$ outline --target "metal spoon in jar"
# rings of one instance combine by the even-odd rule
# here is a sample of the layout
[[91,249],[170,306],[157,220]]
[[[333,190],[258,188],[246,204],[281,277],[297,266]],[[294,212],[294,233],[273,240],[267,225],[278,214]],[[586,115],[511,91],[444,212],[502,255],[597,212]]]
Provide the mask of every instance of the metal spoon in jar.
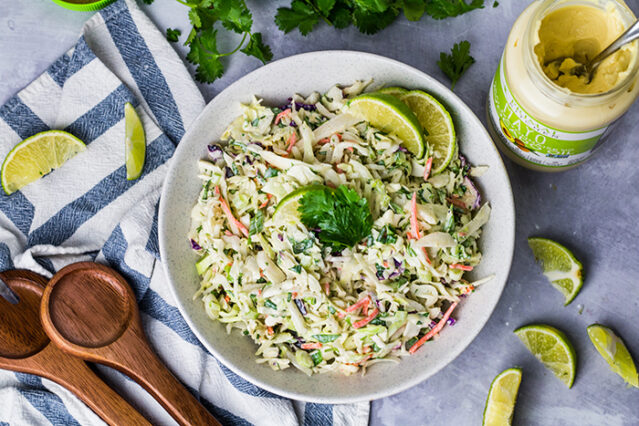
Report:
[[[588,82],[592,81],[593,76],[595,71],[604,59],[616,52],[625,45],[635,40],[639,39],[639,19],[606,48],[593,58],[584,64],[578,64],[570,70],[567,74],[581,76],[586,76]],[[567,57],[561,57],[548,62],[547,64],[552,63],[562,64]]]

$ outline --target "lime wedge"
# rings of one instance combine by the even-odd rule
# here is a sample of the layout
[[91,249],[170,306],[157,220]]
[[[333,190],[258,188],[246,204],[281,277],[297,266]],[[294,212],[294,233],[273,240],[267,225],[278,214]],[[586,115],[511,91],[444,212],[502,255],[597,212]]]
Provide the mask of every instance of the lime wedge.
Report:
[[387,94],[371,93],[359,96],[351,100],[348,104],[348,112],[363,118],[377,128],[385,132],[395,134],[403,143],[404,147],[414,154],[417,158],[421,158],[424,154],[425,150],[425,144],[423,135],[423,131],[416,116],[405,104],[395,97]]
[[608,363],[611,369],[620,376],[631,386],[639,387],[639,380],[635,364],[627,348],[621,338],[616,335],[610,328],[597,324],[592,324],[587,329],[588,334],[593,344],[600,354]]
[[26,139],[14,147],[8,154],[4,160],[1,171],[1,178],[2,186],[6,194],[9,195],[30,183],[34,182],[54,169],[58,168],[78,153],[86,150],[86,145],[79,139],[68,132],[57,130],[49,130],[37,134]]
[[385,94],[394,96],[399,98],[405,94],[408,93],[408,90],[404,88],[400,87],[392,86],[394,87],[386,87],[381,89],[376,92],[378,93]]
[[519,387],[521,382],[522,372],[518,367],[505,370],[495,377],[490,387],[483,415],[483,426],[500,426],[511,425]]
[[146,142],[144,129],[141,121],[133,106],[129,103],[125,103],[125,161],[127,173],[127,180],[134,180],[140,177],[145,163]]
[[403,95],[400,99],[409,106],[417,117],[421,125],[426,131],[425,140],[429,148],[429,154],[433,159],[431,175],[437,174],[443,171],[451,161],[455,153],[456,147],[456,139],[454,127],[452,119],[449,113],[440,102],[430,95],[422,91],[414,90]]
[[579,292],[583,284],[583,272],[582,265],[567,248],[560,244],[551,240],[543,238],[529,238],[528,242],[533,252],[534,257],[542,266],[544,275],[550,280],[551,284],[565,296],[565,301],[564,305],[569,305]]
[[273,215],[273,219],[283,219],[298,220],[300,216],[298,210],[300,198],[309,191],[327,188],[323,185],[315,184],[317,185],[311,185],[299,188],[286,195],[276,206]]
[[564,333],[551,326],[542,324],[532,324],[518,329],[514,332],[537,359],[541,362],[549,369],[564,383],[570,388],[574,381],[576,370],[576,355],[573,346]]

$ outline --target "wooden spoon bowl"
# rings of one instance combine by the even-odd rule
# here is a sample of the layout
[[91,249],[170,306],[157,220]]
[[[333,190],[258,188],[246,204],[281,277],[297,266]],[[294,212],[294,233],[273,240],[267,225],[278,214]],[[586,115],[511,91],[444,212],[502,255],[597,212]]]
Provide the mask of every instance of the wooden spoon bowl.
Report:
[[40,317],[41,299],[47,282],[46,278],[27,270],[13,270],[0,273],[0,277],[19,298],[19,303],[15,305],[0,297],[0,368],[44,377],[53,381],[68,389],[77,396],[105,421],[112,425],[149,425],[148,421],[96,375],[83,360],[69,355],[51,343],[41,324]]
[[134,293],[123,277],[111,268],[92,262],[79,262],[61,269],[50,281],[44,292],[41,307],[41,317],[44,330],[52,341],[62,350],[77,357],[112,367],[129,376],[142,386],[182,425],[220,425],[215,419],[186,389],[168,370],[151,349],[142,329]]

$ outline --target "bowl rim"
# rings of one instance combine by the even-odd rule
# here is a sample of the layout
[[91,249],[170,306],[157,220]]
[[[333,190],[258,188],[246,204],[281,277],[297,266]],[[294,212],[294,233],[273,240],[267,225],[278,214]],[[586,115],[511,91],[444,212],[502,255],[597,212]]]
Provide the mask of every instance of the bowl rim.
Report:
[[[227,86],[217,96],[251,78],[254,73],[275,64],[294,62],[301,58],[343,54],[359,56],[385,62],[418,74],[440,90],[445,91],[457,101],[462,110],[462,115],[476,121],[487,140],[492,142],[488,149],[492,149],[496,155],[498,165],[505,175],[506,198],[509,202],[512,220],[509,231],[513,237],[509,251],[504,259],[507,264],[505,279],[494,301],[481,321],[476,334],[448,353],[442,366],[428,374],[416,374],[410,379],[392,386],[366,393],[345,397],[319,397],[299,392],[282,389],[244,372],[216,350],[196,327],[181,299],[173,281],[167,263],[161,260],[167,257],[167,244],[164,240],[169,237],[164,233],[166,202],[171,174],[177,167],[175,162],[171,162],[163,183],[158,212],[158,235],[161,261],[170,292],[182,316],[191,330],[206,349],[221,363],[242,378],[270,392],[287,398],[314,403],[339,404],[369,401],[394,395],[415,386],[441,371],[470,346],[492,316],[499,302],[511,271],[515,248],[516,214],[511,182],[502,158],[485,126],[468,105],[451,90],[433,77],[414,67],[397,60],[373,53],[341,49],[343,50],[321,50],[302,53],[279,59],[252,71]],[[215,98],[213,98],[191,124],[181,140],[187,140],[195,128],[194,124],[206,115]],[[178,144],[174,157],[182,145]]]

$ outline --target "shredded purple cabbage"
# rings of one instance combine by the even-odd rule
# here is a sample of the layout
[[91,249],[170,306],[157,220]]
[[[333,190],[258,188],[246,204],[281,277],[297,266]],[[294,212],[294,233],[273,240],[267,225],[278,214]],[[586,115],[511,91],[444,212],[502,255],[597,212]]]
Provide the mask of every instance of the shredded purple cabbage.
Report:
[[297,125],[294,121],[290,121],[289,126],[292,127],[296,128],[297,126]]
[[222,149],[218,146],[212,144],[207,146],[208,153],[209,157],[212,161],[216,161],[222,158],[223,154],[223,153]]
[[[298,102],[295,102],[295,108],[299,110],[299,109],[303,109],[309,111],[314,111],[316,110],[316,106],[312,104],[306,104]],[[279,107],[282,111],[291,108],[293,101],[292,103],[292,98],[288,98],[287,100],[287,104],[283,105],[284,106]]]
[[307,316],[307,311],[303,300],[295,298],[294,301],[298,308],[301,314],[305,316],[306,314]]
[[430,326],[431,329],[437,326],[437,323],[435,321],[431,321]]
[[378,270],[376,273],[376,276],[380,281],[385,279],[384,276],[383,271]]
[[449,317],[447,321],[447,324],[450,326],[454,326],[456,322],[455,318]]
[[284,237],[283,234],[280,233],[277,235],[279,240],[282,241],[284,241]]
[[225,167],[225,177],[228,178],[232,177],[234,176],[233,172],[229,167]]
[[192,249],[197,251],[202,250],[202,248],[195,240],[191,239],[190,240],[190,241]]
[[401,152],[408,153],[408,150],[404,147],[400,145],[397,150],[397,151]]
[[470,178],[466,177],[464,179],[464,184],[474,197],[474,199],[471,205],[466,205],[472,209],[475,209],[479,207],[481,203],[481,195],[479,191],[472,180]]

